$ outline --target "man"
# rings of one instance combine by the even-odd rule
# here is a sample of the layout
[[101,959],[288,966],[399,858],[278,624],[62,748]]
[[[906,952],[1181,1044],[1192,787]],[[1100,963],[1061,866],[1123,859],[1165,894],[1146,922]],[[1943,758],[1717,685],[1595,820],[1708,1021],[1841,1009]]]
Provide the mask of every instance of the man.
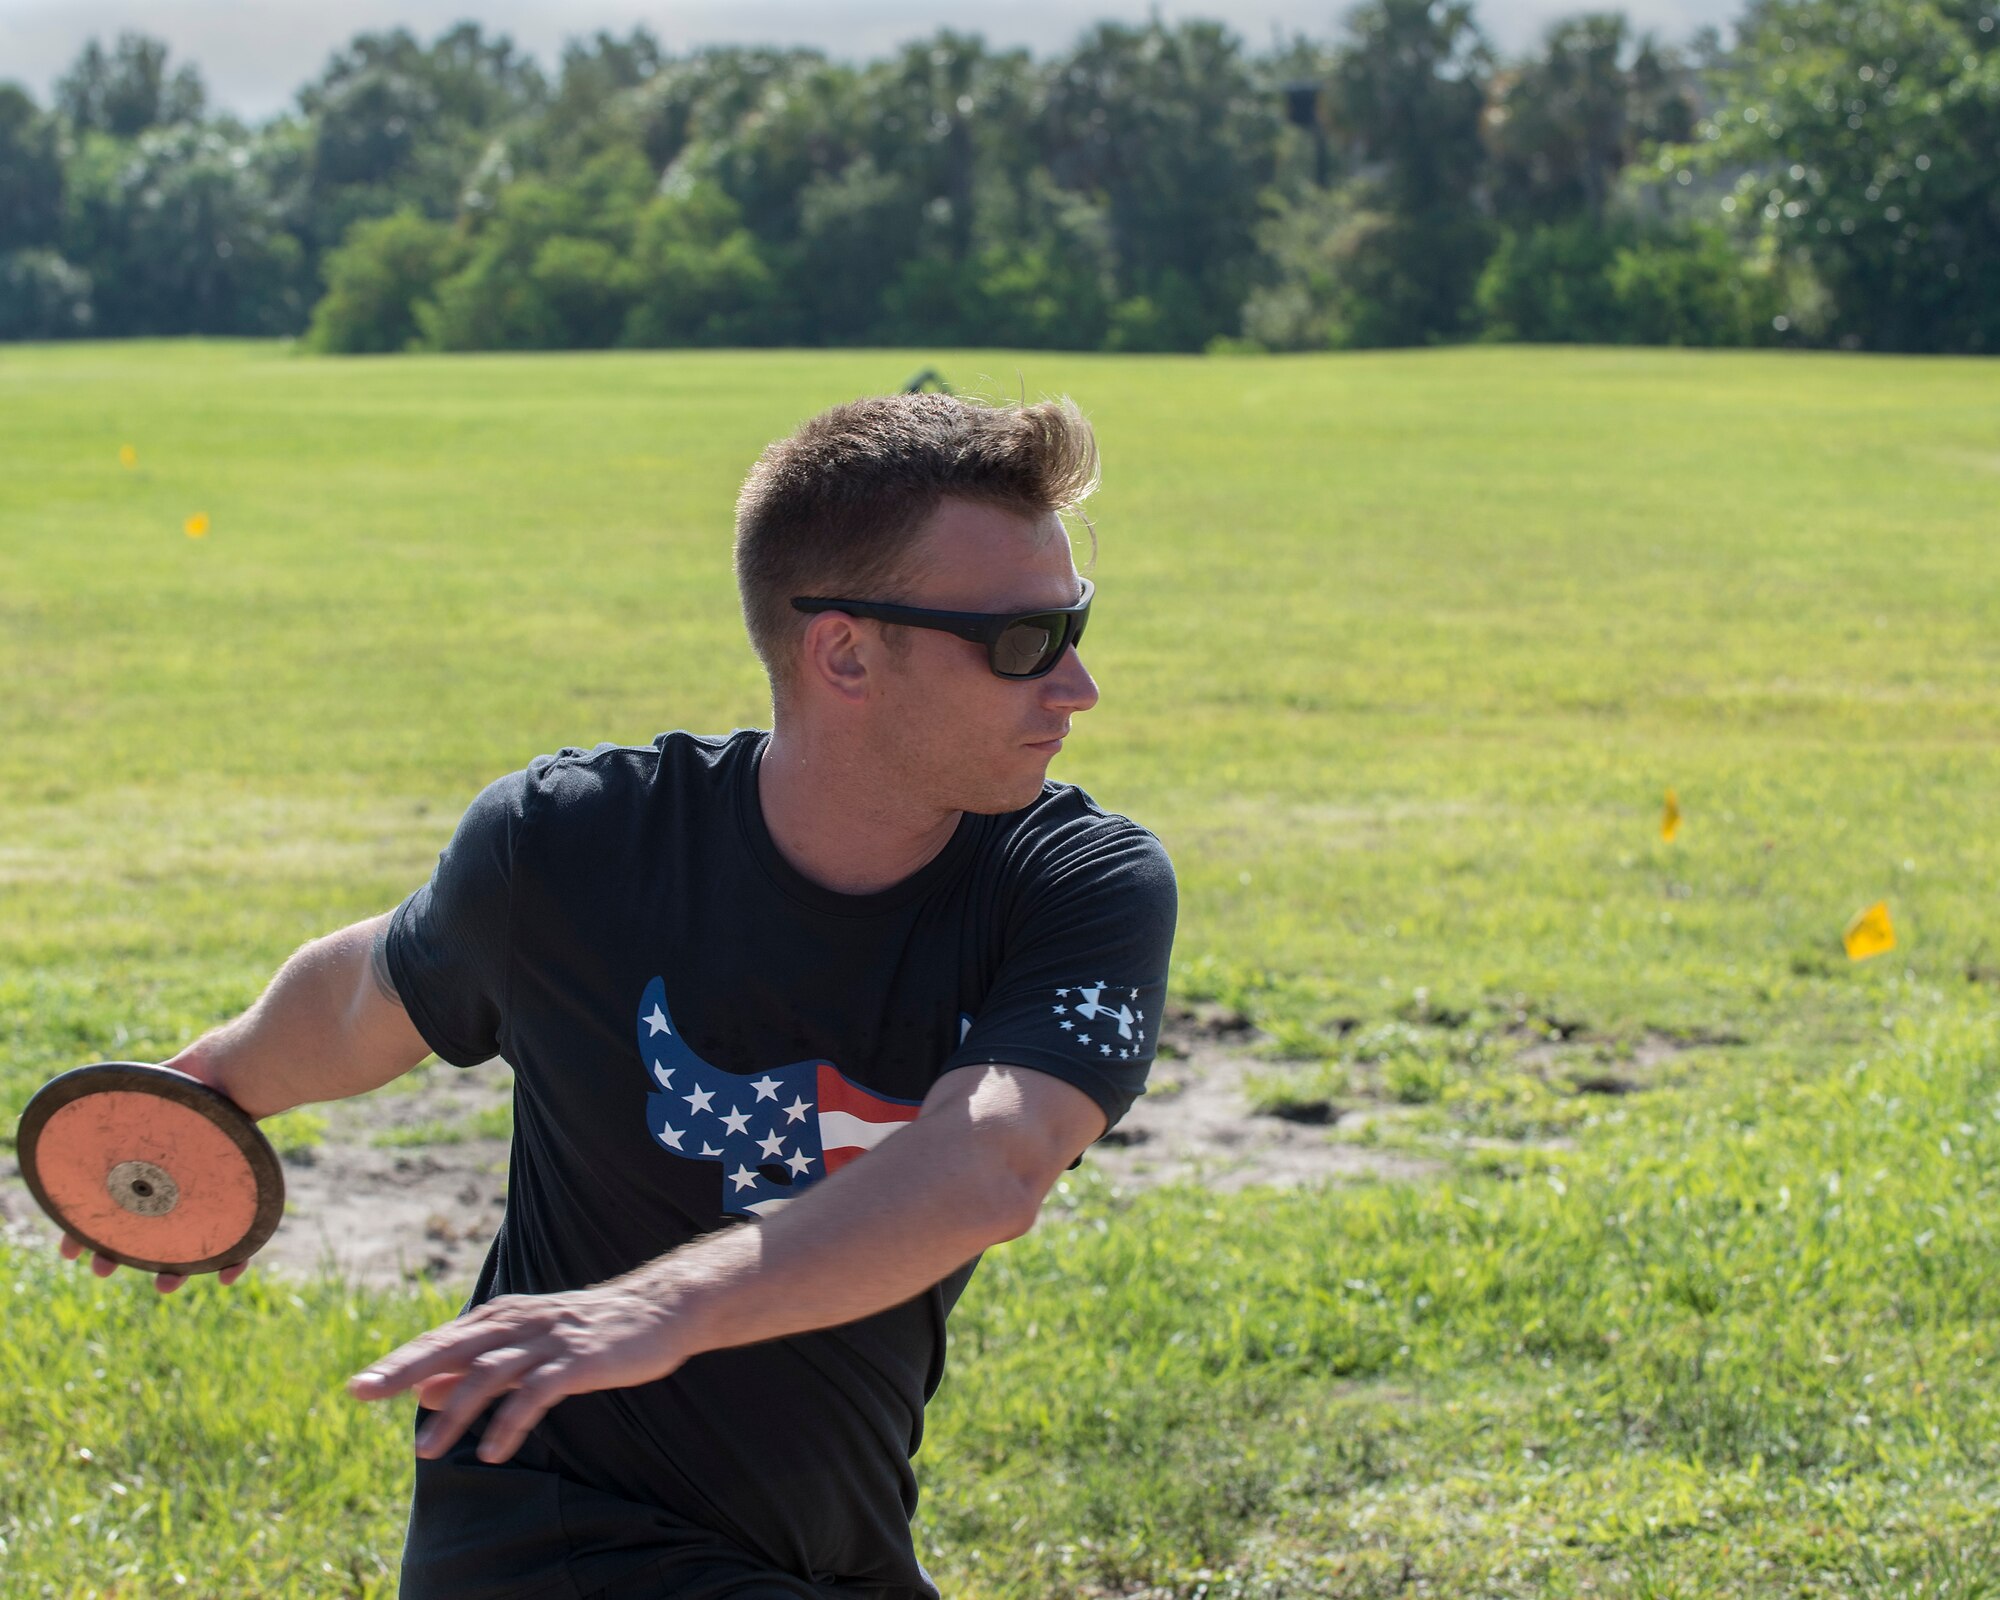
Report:
[[748,631],[773,681],[773,730],[547,756],[486,788],[464,816],[431,881],[395,911],[306,946],[252,1009],[174,1060],[258,1115],[376,1088],[431,1053],[464,1067],[502,1055],[514,1065],[516,1116],[507,1208],[466,1312],[351,1381],[361,1399],[418,1394],[417,1472],[401,1592],[412,1600],[651,1595],[736,1600],[855,1595],[935,1600],[909,1538],[924,1406],[942,1377],[946,1319],[984,1248],[1026,1232],[1053,1183],[1140,1093],[1156,1040],[1175,913],[1173,872],[1154,837],[1044,774],[1097,689],[1076,651],[1093,593],[1077,574],[1061,517],[1096,486],[1096,445],[1071,405],[990,408],[924,393],[837,406],[763,453],[737,506],[737,568]]

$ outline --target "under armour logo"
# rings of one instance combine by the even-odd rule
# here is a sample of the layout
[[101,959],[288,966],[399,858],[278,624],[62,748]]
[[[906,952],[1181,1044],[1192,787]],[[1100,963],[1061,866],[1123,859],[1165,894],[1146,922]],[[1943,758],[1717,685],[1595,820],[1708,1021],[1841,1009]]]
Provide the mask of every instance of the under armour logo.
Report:
[[1084,998],[1074,1009],[1078,1015],[1091,1022],[1101,1017],[1117,1022],[1121,1038],[1129,1039],[1134,1038],[1133,1023],[1138,1019],[1129,1007],[1122,1003],[1115,1010],[1099,1002],[1106,986],[1101,984],[1095,987],[1080,988],[1076,991]]

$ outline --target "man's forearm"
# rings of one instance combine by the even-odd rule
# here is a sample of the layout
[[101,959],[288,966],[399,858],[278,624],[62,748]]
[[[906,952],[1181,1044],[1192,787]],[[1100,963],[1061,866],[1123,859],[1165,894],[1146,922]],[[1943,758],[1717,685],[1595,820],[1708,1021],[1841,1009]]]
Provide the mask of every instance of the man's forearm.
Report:
[[353,925],[302,947],[286,963],[248,1012],[204,1036],[166,1064],[194,1074],[222,1091],[254,1117],[263,1118],[298,1105],[344,1098],[375,1088],[412,1067],[429,1052],[398,1002],[380,992],[370,970],[370,942],[387,917]]
[[607,1287],[632,1287],[671,1309],[691,1348],[683,1353],[748,1344],[853,1321],[902,1303],[929,1288],[985,1249],[1027,1231],[1042,1195],[1006,1169],[966,1161],[963,1144],[942,1120],[927,1128],[922,1116],[862,1158],[766,1219],[716,1233],[634,1270]]

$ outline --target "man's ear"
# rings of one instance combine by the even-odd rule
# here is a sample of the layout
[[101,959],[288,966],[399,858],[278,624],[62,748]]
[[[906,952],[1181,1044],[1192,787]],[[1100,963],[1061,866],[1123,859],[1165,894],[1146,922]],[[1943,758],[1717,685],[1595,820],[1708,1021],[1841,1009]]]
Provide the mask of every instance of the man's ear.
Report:
[[834,694],[839,700],[857,704],[867,699],[870,661],[877,640],[854,618],[838,610],[814,613],[803,638],[804,676],[812,683]]

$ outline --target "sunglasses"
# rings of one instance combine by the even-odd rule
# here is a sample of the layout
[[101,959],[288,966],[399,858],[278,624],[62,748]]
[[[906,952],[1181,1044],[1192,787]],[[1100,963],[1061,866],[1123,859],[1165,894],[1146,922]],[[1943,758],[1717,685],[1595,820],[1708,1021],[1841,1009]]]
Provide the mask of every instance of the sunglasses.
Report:
[[1038,678],[1052,671],[1066,650],[1081,641],[1095,592],[1091,580],[1082,580],[1083,596],[1069,607],[1018,613],[960,612],[845,599],[794,597],[791,605],[803,612],[839,611],[854,616],[892,624],[944,631],[986,646],[991,671],[999,677],[1021,680]]

